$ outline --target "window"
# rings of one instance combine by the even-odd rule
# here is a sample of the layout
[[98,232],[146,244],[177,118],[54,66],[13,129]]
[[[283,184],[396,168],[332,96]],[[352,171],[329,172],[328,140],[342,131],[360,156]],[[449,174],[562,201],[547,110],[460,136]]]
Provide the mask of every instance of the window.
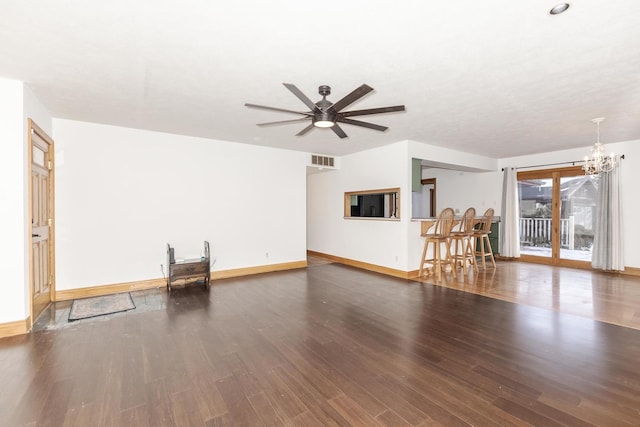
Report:
[[400,191],[399,187],[390,189],[373,190],[350,192],[345,192],[344,203],[344,218],[350,218],[394,219],[399,219]]

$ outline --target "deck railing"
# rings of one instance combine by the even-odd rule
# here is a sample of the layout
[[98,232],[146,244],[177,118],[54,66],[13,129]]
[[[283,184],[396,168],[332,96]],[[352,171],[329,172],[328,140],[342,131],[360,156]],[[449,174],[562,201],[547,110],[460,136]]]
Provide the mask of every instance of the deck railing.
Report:
[[[552,229],[551,218],[520,218],[520,243],[535,246],[551,246],[551,237]],[[560,220],[560,247],[574,250],[575,234],[575,224],[574,217],[570,216],[569,218]]]

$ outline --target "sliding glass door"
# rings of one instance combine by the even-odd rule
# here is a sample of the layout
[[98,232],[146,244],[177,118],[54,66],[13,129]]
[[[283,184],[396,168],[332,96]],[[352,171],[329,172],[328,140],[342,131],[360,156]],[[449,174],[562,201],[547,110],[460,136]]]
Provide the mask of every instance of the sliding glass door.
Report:
[[597,177],[585,176],[580,166],[566,168],[518,172],[518,185],[520,208],[520,247],[522,260],[555,265],[580,266],[588,266],[591,260],[591,253],[595,220],[595,206],[597,186]]

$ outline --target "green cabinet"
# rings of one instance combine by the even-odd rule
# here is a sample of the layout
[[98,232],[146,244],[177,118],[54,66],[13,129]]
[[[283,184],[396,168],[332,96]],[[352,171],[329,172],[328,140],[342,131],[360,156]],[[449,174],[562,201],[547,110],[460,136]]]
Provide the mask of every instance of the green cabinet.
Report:
[[495,221],[497,222],[492,222],[490,230],[492,231],[489,235],[489,240],[491,245],[492,251],[494,255],[499,253],[499,222]]
[[[491,252],[495,255],[499,253],[499,222],[491,222],[490,233],[488,234],[489,242],[491,246]],[[485,251],[488,252],[488,247],[486,247],[486,243],[485,239],[478,238],[476,242],[477,245],[481,244],[485,246]],[[481,248],[478,245],[477,252],[480,252]]]
[[422,192],[421,183],[421,159],[412,158],[412,192]]

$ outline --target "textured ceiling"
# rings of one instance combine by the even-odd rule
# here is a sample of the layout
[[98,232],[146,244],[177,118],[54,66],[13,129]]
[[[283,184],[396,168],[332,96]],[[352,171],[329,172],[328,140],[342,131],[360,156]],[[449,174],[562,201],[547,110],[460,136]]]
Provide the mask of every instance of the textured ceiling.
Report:
[[[589,119],[604,116],[601,138],[604,143],[640,138],[640,0],[576,0],[565,14],[554,16],[546,14],[556,1],[489,1],[465,0],[441,2],[364,0],[309,2],[280,0],[219,2],[207,0],[159,1],[3,0],[0,4],[0,76],[25,81],[55,117],[95,122],[335,155],[342,155],[407,139],[498,158],[591,145],[595,140],[595,127]],[[299,118],[295,115],[245,108],[245,102],[303,111],[307,108],[281,84],[293,83],[316,102],[318,85],[331,85],[333,103],[364,82],[376,90],[347,109],[359,109],[404,104],[408,111],[360,118],[390,127],[385,133],[344,125],[348,138],[340,141],[331,130],[315,129],[301,137],[293,136],[306,125],[292,124],[259,128],[256,123]]]

